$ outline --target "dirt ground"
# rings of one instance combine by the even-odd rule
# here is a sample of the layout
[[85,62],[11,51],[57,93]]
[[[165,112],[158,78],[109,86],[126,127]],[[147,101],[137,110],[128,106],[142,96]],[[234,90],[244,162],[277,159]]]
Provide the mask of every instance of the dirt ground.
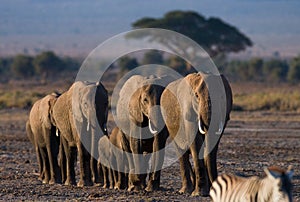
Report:
[[[23,200],[36,201],[104,201],[200,201],[210,201],[210,198],[196,197],[192,197],[188,195],[179,195],[178,191],[181,185],[181,181],[179,173],[179,164],[176,162],[162,171],[161,190],[149,193],[144,192],[136,193],[106,189],[97,186],[81,188],[61,185],[60,184],[52,185],[42,184],[37,178],[37,174],[38,167],[36,158],[33,147],[27,138],[25,131],[25,124],[28,114],[28,110],[15,110],[0,110],[0,201],[19,201]],[[218,157],[218,163],[219,173],[237,173],[248,176],[253,175],[263,176],[263,168],[267,166],[274,165],[280,166],[286,169],[291,164],[294,168],[295,172],[293,180],[294,186],[294,201],[300,201],[300,160],[299,156],[300,152],[300,113],[247,112],[233,112],[229,123],[222,138],[219,148]]]

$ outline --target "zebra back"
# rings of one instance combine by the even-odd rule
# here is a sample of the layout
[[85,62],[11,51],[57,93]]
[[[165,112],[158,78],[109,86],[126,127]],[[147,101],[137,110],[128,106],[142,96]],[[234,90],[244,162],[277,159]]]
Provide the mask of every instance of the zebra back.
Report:
[[255,176],[246,178],[230,174],[224,174],[218,177],[213,183],[210,192],[210,196],[213,202],[230,202],[232,201],[237,202],[250,202],[254,201],[271,202],[292,202],[292,185],[291,181],[293,173],[291,166],[288,170],[283,170],[279,168],[275,167],[270,167],[265,169],[266,177],[263,178],[259,178]]

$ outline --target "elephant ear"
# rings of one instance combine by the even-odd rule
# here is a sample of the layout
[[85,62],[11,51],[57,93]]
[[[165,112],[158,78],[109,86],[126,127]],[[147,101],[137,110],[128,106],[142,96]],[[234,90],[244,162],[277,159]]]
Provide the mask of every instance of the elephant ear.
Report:
[[138,89],[131,97],[129,103],[129,116],[135,123],[139,123],[138,124],[143,122],[143,115],[140,104],[141,94],[141,89]]
[[72,97],[71,96],[72,102],[72,109],[71,109],[73,113],[74,119],[79,122],[82,123],[83,121],[81,105],[81,97],[82,97],[80,88],[77,84],[73,90]]
[[194,107],[197,97],[196,99],[195,89],[198,81],[197,80],[196,74],[190,74],[184,78],[180,84],[180,85],[177,91],[180,96],[178,96],[178,99],[180,99],[182,104],[182,109],[185,120],[193,122],[197,119],[197,114],[195,110],[195,105]]
[[48,100],[48,117],[52,124],[55,125],[56,125],[54,120],[53,117],[53,108],[55,103],[57,99],[56,97],[54,98],[55,97],[51,98]]

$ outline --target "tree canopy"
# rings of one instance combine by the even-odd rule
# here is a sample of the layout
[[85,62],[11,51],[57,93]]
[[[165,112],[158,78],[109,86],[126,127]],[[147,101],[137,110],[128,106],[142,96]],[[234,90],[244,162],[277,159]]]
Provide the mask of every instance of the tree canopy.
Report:
[[[225,22],[218,18],[214,17],[206,18],[196,12],[192,11],[181,11],[177,10],[166,13],[162,18],[152,18],[146,17],[138,20],[132,24],[132,28],[160,28],[175,31],[189,37],[190,38],[195,41],[203,47],[208,53],[212,57],[217,55],[221,53],[226,54],[232,52],[238,52],[244,50],[249,46],[252,46],[252,42],[247,36],[242,33],[235,27]],[[164,41],[169,40],[170,43],[179,43],[175,40],[171,41],[172,39],[167,36],[159,36],[160,38],[155,40],[160,41]],[[149,37],[145,32],[145,36],[138,36],[132,35],[127,37],[145,37],[143,38]],[[165,37],[164,39],[161,38]]]
[[33,75],[34,73],[34,67],[32,63],[33,59],[32,57],[24,55],[17,55],[14,59],[11,65],[11,70],[13,73],[14,74],[19,77],[28,77]]
[[35,67],[36,72],[40,74],[44,74],[44,76],[46,76],[52,73],[54,73],[60,70],[64,67],[63,62],[54,52],[50,51],[45,51],[47,52],[43,52],[35,57],[33,63]]

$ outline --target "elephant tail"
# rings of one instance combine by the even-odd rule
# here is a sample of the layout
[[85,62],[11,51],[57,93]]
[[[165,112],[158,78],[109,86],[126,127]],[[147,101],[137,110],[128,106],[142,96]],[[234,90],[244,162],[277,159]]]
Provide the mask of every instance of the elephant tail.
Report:
[[29,120],[26,122],[26,131],[28,138],[33,145],[34,145],[34,137],[31,127]]

